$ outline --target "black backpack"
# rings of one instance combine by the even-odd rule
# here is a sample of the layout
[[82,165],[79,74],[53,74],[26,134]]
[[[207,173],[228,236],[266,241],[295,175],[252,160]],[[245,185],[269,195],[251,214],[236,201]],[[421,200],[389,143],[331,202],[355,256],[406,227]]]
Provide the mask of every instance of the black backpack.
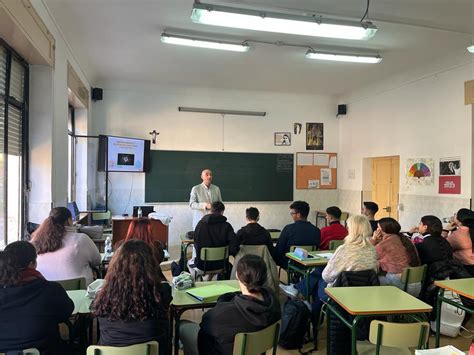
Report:
[[282,314],[282,322],[280,332],[279,345],[287,349],[299,349],[303,347],[305,334],[308,328],[310,320],[310,312],[307,306],[302,301],[296,300],[288,300],[284,306]]

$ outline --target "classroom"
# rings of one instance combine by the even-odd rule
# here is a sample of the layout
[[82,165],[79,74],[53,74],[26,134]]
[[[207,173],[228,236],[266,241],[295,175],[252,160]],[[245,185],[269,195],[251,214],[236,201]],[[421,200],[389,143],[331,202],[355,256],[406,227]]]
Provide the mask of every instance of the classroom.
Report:
[[[388,217],[398,221],[401,233],[419,226],[422,216],[434,215],[447,227],[461,210],[472,210],[474,139],[474,0],[404,2],[393,0],[241,0],[237,1],[149,0],[0,0],[0,135],[2,150],[0,181],[0,252],[16,241],[29,240],[30,232],[49,218],[52,208],[75,206],[82,224],[100,224],[99,251],[107,249],[107,235],[110,231],[113,244],[125,237],[130,221],[148,207],[158,216],[168,264],[162,266],[166,280],[171,281],[170,263],[182,264],[194,248],[183,249],[183,238],[212,207],[209,203],[197,220],[190,199],[191,188],[199,183],[206,168],[212,171],[211,182],[219,187],[227,221],[235,232],[247,224],[246,208],[257,207],[259,223],[270,231],[280,231],[295,221],[293,201],[306,201],[310,212],[303,218],[320,228],[328,225],[327,208],[336,205],[345,216],[357,217],[368,200],[378,203],[377,220]],[[305,32],[313,25],[354,28],[364,33],[358,40],[339,33],[314,35]],[[128,144],[139,146],[141,158],[119,151],[117,161],[112,161],[112,147],[129,150]],[[215,13],[233,14],[233,19],[210,25],[205,16]],[[284,263],[279,281],[285,283],[288,259]],[[93,213],[101,213],[105,222],[94,223]],[[319,348],[326,352],[326,340],[319,338]],[[122,237],[115,231],[126,222]],[[442,335],[441,344],[448,346],[450,339]],[[259,21],[267,25],[263,30],[256,28]],[[294,353],[278,348],[278,354]]]

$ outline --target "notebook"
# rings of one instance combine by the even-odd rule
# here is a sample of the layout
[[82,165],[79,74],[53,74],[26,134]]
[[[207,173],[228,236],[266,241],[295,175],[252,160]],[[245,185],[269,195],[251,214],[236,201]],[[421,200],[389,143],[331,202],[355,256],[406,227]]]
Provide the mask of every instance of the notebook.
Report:
[[223,284],[224,285],[218,284],[214,284],[210,285],[201,287],[197,287],[186,290],[186,293],[193,297],[202,302],[210,302],[217,301],[218,297],[226,293],[240,291],[240,288],[227,285]]

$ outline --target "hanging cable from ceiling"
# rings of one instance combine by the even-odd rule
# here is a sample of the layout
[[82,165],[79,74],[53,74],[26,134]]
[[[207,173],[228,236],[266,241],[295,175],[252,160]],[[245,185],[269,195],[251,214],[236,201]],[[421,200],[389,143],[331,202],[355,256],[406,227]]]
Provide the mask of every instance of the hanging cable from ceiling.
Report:
[[367,0],[367,4],[365,12],[363,16],[360,21],[361,22],[363,22],[368,16],[369,12],[370,0]]

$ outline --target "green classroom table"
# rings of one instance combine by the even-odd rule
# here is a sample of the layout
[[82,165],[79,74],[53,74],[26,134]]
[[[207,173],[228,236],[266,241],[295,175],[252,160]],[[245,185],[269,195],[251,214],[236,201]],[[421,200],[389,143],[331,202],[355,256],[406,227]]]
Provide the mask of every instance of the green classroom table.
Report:
[[[174,329],[174,354],[178,355],[179,349],[179,329],[180,317],[186,310],[210,308],[214,307],[217,301],[205,302],[201,302],[186,293],[186,290],[178,290],[173,287],[173,299],[170,305],[170,327],[169,346],[171,351],[172,345],[173,331]],[[239,284],[237,280],[226,280],[222,281],[195,282],[195,287],[210,286],[208,285],[217,284],[228,285],[239,289]]]
[[327,250],[325,251],[317,251],[309,252],[310,255],[314,256],[314,258],[302,259],[296,256],[294,252],[290,252],[285,254],[287,258],[289,258],[291,262],[288,263],[288,284],[290,281],[292,273],[297,273],[301,275],[306,279],[307,283],[305,299],[309,300],[310,297],[309,292],[309,275],[314,268],[320,266],[326,266],[330,258],[326,256],[325,257],[321,256],[325,254],[327,255],[330,254],[331,258],[335,251]]
[[463,310],[471,314],[474,314],[474,308],[465,306],[463,304],[455,302],[448,298],[444,297],[445,290],[449,290],[472,300],[474,300],[474,278],[466,278],[464,279],[435,281],[434,284],[440,288],[438,294],[437,298],[436,321],[436,335],[435,348],[439,347],[440,331],[441,310],[442,302],[444,302]]
[[[330,312],[334,313],[351,331],[351,352],[353,355],[357,354],[357,326],[359,321],[365,317],[371,317],[385,315],[406,314],[418,321],[422,320],[415,315],[433,311],[432,307],[398,288],[393,286],[366,286],[364,287],[331,287],[324,289],[329,298],[327,305],[327,329],[328,333],[327,350],[327,354],[330,354],[330,343],[329,339],[330,329]],[[351,324],[335,307],[336,303],[349,313],[355,317]]]

